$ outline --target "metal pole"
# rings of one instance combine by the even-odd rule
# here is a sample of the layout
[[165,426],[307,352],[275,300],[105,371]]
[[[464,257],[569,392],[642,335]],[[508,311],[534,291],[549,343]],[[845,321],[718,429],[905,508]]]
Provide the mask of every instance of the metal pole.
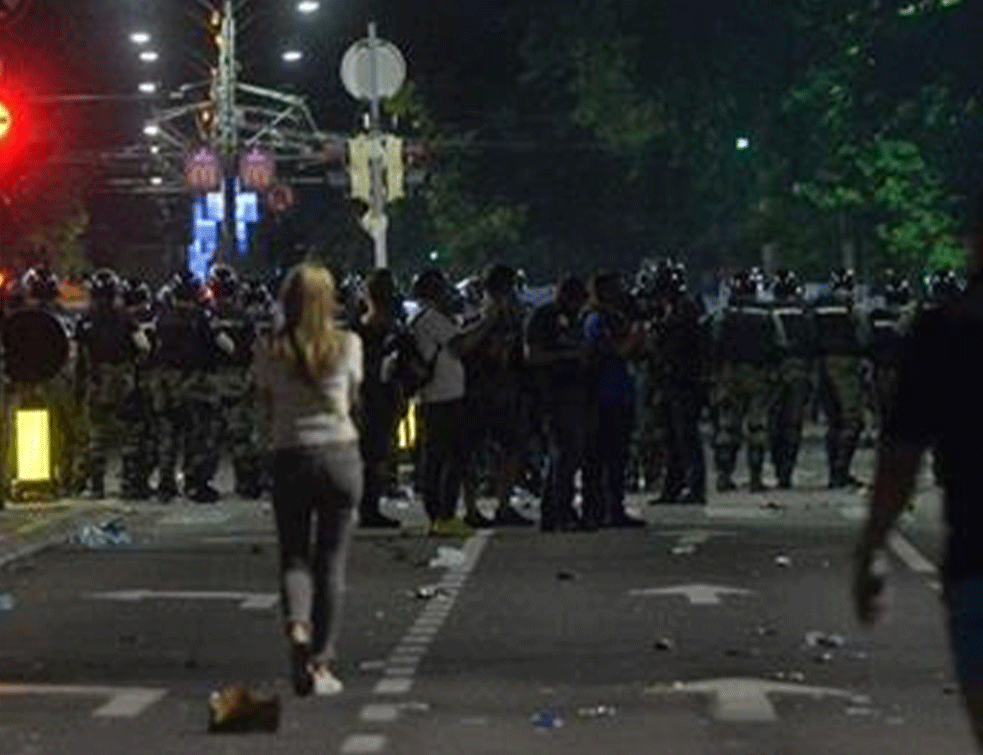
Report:
[[220,41],[216,106],[216,122],[219,146],[226,164],[226,179],[223,186],[223,216],[221,228],[221,238],[216,254],[215,262],[227,262],[234,256],[236,244],[236,185],[238,141],[238,126],[236,116],[236,86],[237,82],[236,59],[236,32],[235,13],[232,0],[226,0],[224,4]]
[[370,109],[370,142],[372,146],[370,155],[371,191],[370,223],[375,244],[375,266],[380,269],[388,266],[386,201],[383,169],[381,107],[381,99],[379,95],[378,48],[377,28],[375,22],[370,22],[368,30],[368,36],[370,51],[371,90]]

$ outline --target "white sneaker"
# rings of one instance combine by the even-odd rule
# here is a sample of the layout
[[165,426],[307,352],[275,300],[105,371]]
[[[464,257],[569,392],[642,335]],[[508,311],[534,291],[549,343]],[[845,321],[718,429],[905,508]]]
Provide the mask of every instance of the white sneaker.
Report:
[[312,672],[313,686],[313,691],[316,696],[334,696],[339,694],[343,691],[344,687],[343,683],[326,667],[319,667]]

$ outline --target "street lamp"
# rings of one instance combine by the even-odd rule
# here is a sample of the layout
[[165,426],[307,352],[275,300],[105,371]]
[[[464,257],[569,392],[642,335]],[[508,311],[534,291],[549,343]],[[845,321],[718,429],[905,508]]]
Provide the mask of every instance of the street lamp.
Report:
[[282,56],[283,60],[288,63],[295,63],[299,61],[303,58],[303,53],[298,50],[289,50],[284,52]]
[[138,89],[140,93],[145,94],[151,95],[157,93],[157,84],[153,82],[144,82],[140,83]]
[[750,140],[746,137],[739,137],[736,142],[736,149],[741,151],[746,150],[750,147]]
[[140,53],[139,59],[146,63],[151,63],[155,62],[159,60],[159,54],[155,51],[151,50],[147,50]]
[[316,0],[301,0],[297,5],[297,9],[300,13],[307,14],[312,14],[316,12],[320,9],[320,3]]
[[158,124],[154,123],[149,123],[144,126],[143,132],[145,136],[152,137],[160,136],[161,130]]
[[139,31],[131,34],[130,37],[131,42],[137,45],[142,46],[148,44],[151,40],[151,36],[148,32]]
[[150,182],[152,186],[157,187],[163,185],[163,178],[159,176],[151,177]]

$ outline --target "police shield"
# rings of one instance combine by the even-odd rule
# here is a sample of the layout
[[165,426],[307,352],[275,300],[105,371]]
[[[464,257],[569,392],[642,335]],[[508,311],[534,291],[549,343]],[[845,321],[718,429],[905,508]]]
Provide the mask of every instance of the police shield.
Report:
[[68,361],[70,353],[69,339],[64,327],[53,314],[37,310],[23,310],[9,315],[4,322],[2,335],[5,367],[8,378],[15,383],[37,384],[49,381],[60,372]]

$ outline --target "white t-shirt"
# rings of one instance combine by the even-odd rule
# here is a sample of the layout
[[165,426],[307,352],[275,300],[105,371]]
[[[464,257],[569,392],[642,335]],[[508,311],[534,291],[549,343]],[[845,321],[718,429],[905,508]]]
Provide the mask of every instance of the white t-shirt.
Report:
[[462,399],[465,394],[465,370],[462,361],[448,349],[449,342],[461,332],[454,320],[428,306],[411,321],[410,328],[416,340],[418,349],[425,360],[431,361],[437,353],[433,379],[421,389],[418,400],[422,403],[439,403]]
[[345,331],[344,351],[334,370],[315,388],[302,374],[294,362],[273,358],[264,353],[257,353],[256,378],[259,389],[268,391],[272,400],[272,447],[276,450],[341,444],[358,443],[359,435],[352,417],[352,398],[356,395],[363,378],[363,350],[360,336]]

